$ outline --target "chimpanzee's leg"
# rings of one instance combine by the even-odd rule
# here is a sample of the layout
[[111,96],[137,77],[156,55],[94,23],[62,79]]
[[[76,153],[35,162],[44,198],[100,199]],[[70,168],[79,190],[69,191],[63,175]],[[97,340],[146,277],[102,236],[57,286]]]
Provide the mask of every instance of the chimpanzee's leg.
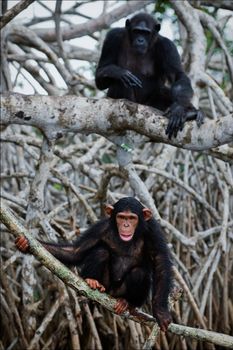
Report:
[[123,298],[127,300],[131,305],[136,306],[141,306],[146,300],[148,296],[151,284],[151,280],[150,275],[145,267],[136,267],[126,273],[123,280],[121,284],[117,289],[115,285],[114,291],[112,288],[114,286],[110,286],[110,294],[117,298]]
[[125,278],[126,292],[125,298],[126,298],[128,302],[134,306],[141,306],[146,300],[148,296],[151,284],[151,280],[150,275],[145,267],[134,267],[130,272]]

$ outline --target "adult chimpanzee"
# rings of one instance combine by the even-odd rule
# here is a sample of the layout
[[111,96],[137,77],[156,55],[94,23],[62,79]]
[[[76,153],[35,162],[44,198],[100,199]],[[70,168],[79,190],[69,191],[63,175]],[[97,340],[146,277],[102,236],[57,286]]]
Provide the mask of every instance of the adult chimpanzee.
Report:
[[[73,243],[56,244],[52,243],[41,242],[48,251],[65,264],[78,266],[80,273],[92,289],[98,289],[102,292],[105,291],[118,299],[116,304],[115,311],[120,314],[125,311],[129,305],[136,306],[141,306],[146,300],[149,294],[150,288],[152,291],[152,306],[153,314],[156,318],[162,330],[165,331],[171,321],[170,314],[168,308],[168,295],[171,287],[172,279],[172,264],[170,260],[169,251],[159,224],[152,218],[152,214],[150,209],[143,207],[139,201],[132,197],[126,197],[121,199],[112,206],[106,206],[106,212],[109,217],[101,220],[92,226],[86,231]],[[23,235],[16,239],[16,246],[23,252],[29,251],[29,246],[28,241]]]
[[175,46],[171,40],[158,34],[161,25],[149,14],[141,13],[136,15],[130,20],[126,20],[125,28],[113,28],[107,35],[103,47],[96,73],[96,85],[101,90],[108,88],[107,96],[117,99],[122,98],[126,98],[134,102],[154,107],[166,112],[165,115],[169,117],[169,120],[166,132],[170,138],[183,128],[185,121],[197,119],[198,126],[202,123],[204,115],[194,107],[190,102],[193,95],[193,91],[191,85],[190,80],[184,72],[181,63],[179,54]]

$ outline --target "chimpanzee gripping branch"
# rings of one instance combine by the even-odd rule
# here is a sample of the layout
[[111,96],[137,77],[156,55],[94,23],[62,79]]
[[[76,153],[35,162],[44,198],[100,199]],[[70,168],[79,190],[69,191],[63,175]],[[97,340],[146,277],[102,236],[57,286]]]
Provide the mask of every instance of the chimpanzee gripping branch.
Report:
[[[97,290],[91,289],[84,280],[75,274],[58,260],[51,254],[35,239],[32,236],[19,222],[16,217],[12,214],[10,210],[5,204],[3,200],[1,200],[0,215],[0,221],[16,236],[24,235],[28,239],[30,246],[30,253],[31,253],[40,260],[41,263],[45,266],[53,273],[58,277],[66,284],[70,287],[76,290],[79,294],[84,296],[88,298],[101,304],[114,313],[114,306],[117,300],[109,296],[105,293],[101,293]],[[138,322],[144,320],[144,322],[155,322],[155,319],[151,316],[141,312],[135,310],[134,313],[136,316],[129,316],[129,312],[125,312],[123,316],[126,316]]]
[[101,135],[107,138],[128,130],[132,130],[137,133],[147,136],[151,141],[168,143],[178,147],[193,150],[207,150],[233,141],[233,115],[232,113],[215,120],[206,119],[199,129],[194,121],[186,122],[183,131],[178,133],[177,137],[169,139],[165,132],[165,128],[167,124],[167,118],[161,115],[161,112],[151,107],[141,105],[125,100],[117,100],[106,98],[98,100],[74,96],[28,96],[14,93],[4,94],[1,98],[1,124],[6,125],[15,124],[36,126],[46,135],[48,139],[56,139],[68,132],[87,134],[93,133]]
[[[36,256],[44,266],[45,266],[66,284],[75,290],[80,294],[85,296],[92,300],[101,304],[113,313],[116,302],[116,299],[113,298],[104,293],[92,289],[79,277],[61,263],[48,252],[38,241],[34,239],[28,231],[23,227],[5,204],[3,200],[1,200],[0,215],[0,221],[16,236],[25,235],[30,244],[30,250],[34,256]],[[204,341],[206,341],[232,349],[233,349],[233,337],[226,335],[213,332],[179,325],[172,323],[169,324],[168,330],[173,333],[179,335],[190,337]],[[156,322],[153,317],[134,308],[130,313],[127,311],[121,316],[129,318],[137,322],[150,324]]]

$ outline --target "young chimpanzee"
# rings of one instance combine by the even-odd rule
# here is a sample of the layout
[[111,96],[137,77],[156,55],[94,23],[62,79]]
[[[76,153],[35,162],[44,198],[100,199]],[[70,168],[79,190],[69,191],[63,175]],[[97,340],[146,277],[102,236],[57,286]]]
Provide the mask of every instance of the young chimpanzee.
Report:
[[168,125],[166,131],[169,137],[176,136],[178,131],[182,129],[186,121],[196,119],[199,126],[203,121],[204,115],[190,103],[193,93],[190,80],[183,70],[179,54],[173,42],[167,38],[159,35],[160,25],[151,15],[145,13],[141,13],[134,16],[131,20],[127,19],[125,28],[114,28],[107,35],[103,47],[96,73],[96,85],[101,90],[108,88],[107,96],[117,99],[121,98],[125,98],[138,103],[154,107],[163,111],[167,110],[165,114],[169,119]]
[[[160,225],[153,219],[151,210],[144,207],[139,201],[132,197],[126,197],[121,199],[112,206],[108,205],[106,211],[108,218],[99,221],[78,237],[74,243],[66,243],[62,244],[48,243],[40,241],[48,251],[65,264],[78,266],[81,277],[83,277],[91,288],[98,289],[102,292],[105,291],[118,300],[114,311],[119,314],[125,311],[129,305],[136,306],[141,306],[146,300],[149,295],[149,291],[152,290],[152,306],[153,314],[156,318],[162,330],[165,331],[171,321],[171,317],[168,308],[168,295],[170,291],[172,282],[172,265],[168,248],[165,241]],[[30,250],[28,241],[24,236],[20,236],[16,241],[16,246],[24,253]]]

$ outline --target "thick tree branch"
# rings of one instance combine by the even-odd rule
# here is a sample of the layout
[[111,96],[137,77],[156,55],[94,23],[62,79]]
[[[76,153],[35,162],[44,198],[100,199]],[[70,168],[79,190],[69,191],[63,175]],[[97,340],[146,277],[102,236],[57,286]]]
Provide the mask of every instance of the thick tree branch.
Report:
[[178,136],[169,140],[165,133],[165,128],[167,123],[167,119],[160,115],[158,111],[150,107],[139,105],[126,100],[101,99],[99,100],[73,96],[54,97],[52,96],[28,96],[17,94],[6,94],[2,96],[1,111],[1,124],[6,125],[14,124],[29,125],[37,127],[42,130],[49,139],[60,138],[65,132],[73,132],[85,134],[95,133],[103,136],[107,138],[111,136],[125,132],[125,130],[132,130],[139,134],[147,136],[151,141],[167,143],[182,148],[193,150],[207,150],[233,141],[233,113],[216,120],[211,120],[207,119],[199,129],[194,121],[186,123],[184,130],[178,133]]
[[204,53],[206,49],[206,40],[203,29],[201,25],[198,13],[189,3],[189,2],[185,0],[181,1],[171,0],[170,1],[179,19],[183,24],[187,30],[188,38],[188,42],[190,54],[190,62],[189,75],[193,84],[195,92],[193,99],[193,103],[197,106],[199,105],[200,91],[197,83],[199,72],[205,70],[205,57]]

